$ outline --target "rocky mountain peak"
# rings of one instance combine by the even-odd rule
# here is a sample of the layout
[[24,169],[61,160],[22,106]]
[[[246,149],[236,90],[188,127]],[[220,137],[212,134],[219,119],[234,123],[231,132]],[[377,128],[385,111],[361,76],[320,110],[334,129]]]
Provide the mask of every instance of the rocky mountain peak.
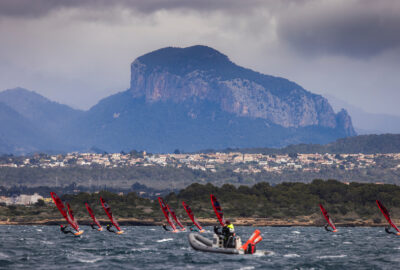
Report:
[[[318,126],[332,128],[340,127],[338,120],[343,120],[341,115],[338,119],[326,98],[307,91],[297,84],[286,79],[263,74],[239,66],[230,61],[227,56],[209,47],[199,45],[185,48],[165,48],[149,53],[138,58],[131,64],[131,86],[129,90],[134,98],[143,97],[149,103],[170,101],[181,104],[189,102],[210,102],[219,104],[221,110],[238,116],[264,119],[271,123],[280,125],[284,127],[295,127]],[[351,121],[344,121],[351,126],[347,129],[352,130]]]

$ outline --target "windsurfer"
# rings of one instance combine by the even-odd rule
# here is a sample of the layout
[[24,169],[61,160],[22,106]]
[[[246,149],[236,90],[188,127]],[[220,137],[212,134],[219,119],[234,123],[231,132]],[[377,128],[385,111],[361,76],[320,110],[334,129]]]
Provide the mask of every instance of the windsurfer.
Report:
[[91,228],[94,229],[98,229],[96,228],[94,223],[90,223]]
[[70,227],[66,226],[60,225],[60,228],[61,232],[65,233],[63,234],[69,234],[67,233],[75,234],[68,228]]
[[165,231],[170,231],[165,223],[162,225],[162,226]]
[[386,227],[385,228],[385,232],[389,234],[397,234],[394,232],[390,231],[390,228],[392,227],[388,226]]
[[222,235],[224,238],[223,237],[224,243],[224,247],[229,248],[233,248],[235,247],[234,240],[235,236],[235,232],[233,224],[228,220],[226,220],[224,227],[223,227],[221,232],[219,231],[219,227],[215,226],[214,227],[214,233],[218,235]]
[[329,228],[329,224],[328,223],[324,225],[325,230],[329,232],[333,232],[334,231]]
[[199,230],[196,226],[192,224],[189,228],[191,230],[189,231],[195,232],[199,232]]
[[109,224],[108,224],[106,228],[108,229],[106,230],[113,233],[117,233],[116,232],[115,230],[112,230],[113,225]]

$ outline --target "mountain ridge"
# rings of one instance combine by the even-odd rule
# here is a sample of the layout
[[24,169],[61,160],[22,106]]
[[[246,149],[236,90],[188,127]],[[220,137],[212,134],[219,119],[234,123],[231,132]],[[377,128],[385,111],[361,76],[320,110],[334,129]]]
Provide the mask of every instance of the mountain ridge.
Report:
[[[129,151],[133,149],[155,152],[171,152],[177,149],[192,151],[209,148],[246,147],[280,147],[297,143],[326,143],[342,137],[355,135],[350,116],[343,110],[335,114],[327,99],[306,90],[297,84],[286,79],[263,74],[239,66],[230,61],[227,56],[209,47],[198,45],[185,48],[164,48],[138,57],[131,65],[131,84],[129,89],[104,98],[87,111],[80,111],[49,100],[33,92],[19,88],[0,92],[0,102],[4,102],[26,119],[38,133],[46,134],[53,142],[48,146],[59,151],[85,151],[94,147],[110,152]],[[31,148],[38,151],[43,150],[42,146]]]

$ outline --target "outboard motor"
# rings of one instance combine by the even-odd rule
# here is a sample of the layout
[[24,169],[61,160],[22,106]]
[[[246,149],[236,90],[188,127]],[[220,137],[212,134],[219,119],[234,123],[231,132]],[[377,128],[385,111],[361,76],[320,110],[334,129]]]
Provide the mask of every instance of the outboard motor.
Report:
[[252,243],[251,243],[249,244],[248,245],[246,251],[245,249],[245,254],[254,254],[256,251],[256,245]]

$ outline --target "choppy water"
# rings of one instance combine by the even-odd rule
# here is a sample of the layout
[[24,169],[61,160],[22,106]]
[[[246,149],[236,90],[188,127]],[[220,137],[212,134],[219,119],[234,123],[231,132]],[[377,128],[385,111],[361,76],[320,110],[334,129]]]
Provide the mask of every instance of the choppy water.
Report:
[[[258,249],[271,251],[270,255],[232,255],[205,253],[195,251],[189,246],[186,233],[175,234],[163,231],[161,227],[123,227],[126,233],[122,235],[116,235],[106,231],[98,232],[89,227],[81,226],[86,232],[80,237],[61,234],[58,226],[0,226],[0,269],[7,269],[27,268],[32,269],[169,269],[240,269],[244,270],[259,269],[398,269],[400,264],[400,237],[386,234],[382,228],[339,228],[338,234],[326,233],[323,228],[299,227],[280,228],[276,227],[265,227],[259,228],[265,240],[258,244]],[[245,242],[255,228],[245,227],[237,227],[236,230]],[[204,235],[212,238],[210,231]]]

